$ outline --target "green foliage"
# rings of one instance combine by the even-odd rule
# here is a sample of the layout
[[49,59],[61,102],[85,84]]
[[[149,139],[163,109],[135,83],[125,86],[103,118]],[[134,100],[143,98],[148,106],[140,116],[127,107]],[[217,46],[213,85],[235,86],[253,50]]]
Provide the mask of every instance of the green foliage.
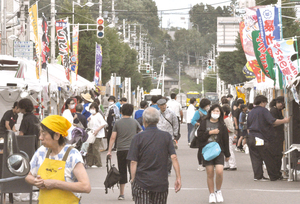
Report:
[[203,84],[204,82],[204,91],[207,92],[216,92],[217,81],[216,77],[216,73],[212,71],[211,71],[207,73],[209,75],[205,76],[204,80]]

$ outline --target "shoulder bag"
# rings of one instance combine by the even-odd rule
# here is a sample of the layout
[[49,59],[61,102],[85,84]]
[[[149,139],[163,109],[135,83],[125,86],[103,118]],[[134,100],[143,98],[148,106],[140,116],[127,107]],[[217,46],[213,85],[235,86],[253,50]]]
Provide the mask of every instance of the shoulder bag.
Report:
[[220,155],[221,151],[221,149],[218,143],[216,142],[211,142],[207,144],[202,150],[202,152],[204,160],[209,161],[213,160],[214,159]]
[[[200,126],[201,125],[195,125],[193,129],[190,134],[190,139],[191,143],[190,144],[190,148],[199,148],[198,137],[197,132]],[[205,115],[199,110],[198,110],[200,115],[200,119],[197,121],[199,124]]]

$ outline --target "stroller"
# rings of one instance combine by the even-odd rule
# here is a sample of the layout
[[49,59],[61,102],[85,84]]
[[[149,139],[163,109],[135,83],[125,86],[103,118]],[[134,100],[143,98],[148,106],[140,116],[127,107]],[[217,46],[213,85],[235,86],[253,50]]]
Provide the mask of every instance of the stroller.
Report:
[[77,127],[73,129],[71,134],[72,136],[72,138],[68,143],[73,145],[81,154],[84,162],[85,167],[86,165],[86,161],[87,149],[83,148],[82,148],[84,143],[85,143],[88,138],[88,130],[89,129],[85,130],[81,128]]

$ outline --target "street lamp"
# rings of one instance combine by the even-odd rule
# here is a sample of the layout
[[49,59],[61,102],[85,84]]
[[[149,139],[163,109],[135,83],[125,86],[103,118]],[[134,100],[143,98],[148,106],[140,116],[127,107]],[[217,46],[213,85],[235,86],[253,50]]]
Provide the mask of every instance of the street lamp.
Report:
[[94,5],[94,3],[89,1],[90,2],[85,3],[87,4],[81,5],[80,3],[73,1],[72,4],[72,25],[74,25],[74,12],[75,14],[74,8],[75,4],[81,7],[81,8],[85,6],[86,6],[90,7]]

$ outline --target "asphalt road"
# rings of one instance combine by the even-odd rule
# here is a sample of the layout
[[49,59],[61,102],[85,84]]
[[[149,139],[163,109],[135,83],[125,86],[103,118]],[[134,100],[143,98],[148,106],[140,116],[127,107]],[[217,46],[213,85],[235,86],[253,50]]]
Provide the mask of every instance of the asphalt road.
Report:
[[[224,171],[224,179],[222,189],[224,199],[224,203],[231,204],[292,204],[300,203],[300,183],[298,182],[279,181],[271,182],[272,181],[262,182],[254,181],[249,155],[243,154],[245,153],[236,152],[237,166],[237,171]],[[174,185],[175,175],[174,170],[169,178],[169,189],[168,204],[192,204],[196,203],[203,204],[208,203],[208,198],[209,194],[206,182],[206,172],[201,172],[197,171],[197,157],[196,159],[197,150],[190,149],[187,144],[187,140],[186,136],[187,130],[186,124],[182,124],[181,127],[182,133],[182,137],[179,142],[179,148],[177,151],[181,170],[182,182],[182,188],[180,192],[176,193],[174,191]],[[117,199],[119,195],[119,190],[116,186],[113,190],[109,190],[108,194],[105,194],[104,185],[103,183],[106,176],[106,169],[104,165],[102,168],[88,168],[87,171],[91,182],[92,190],[90,194],[83,194],[81,202],[83,204],[97,204],[101,203],[110,204],[116,204],[120,203],[124,204],[135,203],[132,201],[130,184],[127,184],[125,190],[125,200],[119,201]],[[102,152],[101,155],[103,165],[105,163],[106,152]],[[116,164],[116,154],[114,151],[112,159],[113,163]],[[17,203],[30,203],[28,202],[14,202]]]

